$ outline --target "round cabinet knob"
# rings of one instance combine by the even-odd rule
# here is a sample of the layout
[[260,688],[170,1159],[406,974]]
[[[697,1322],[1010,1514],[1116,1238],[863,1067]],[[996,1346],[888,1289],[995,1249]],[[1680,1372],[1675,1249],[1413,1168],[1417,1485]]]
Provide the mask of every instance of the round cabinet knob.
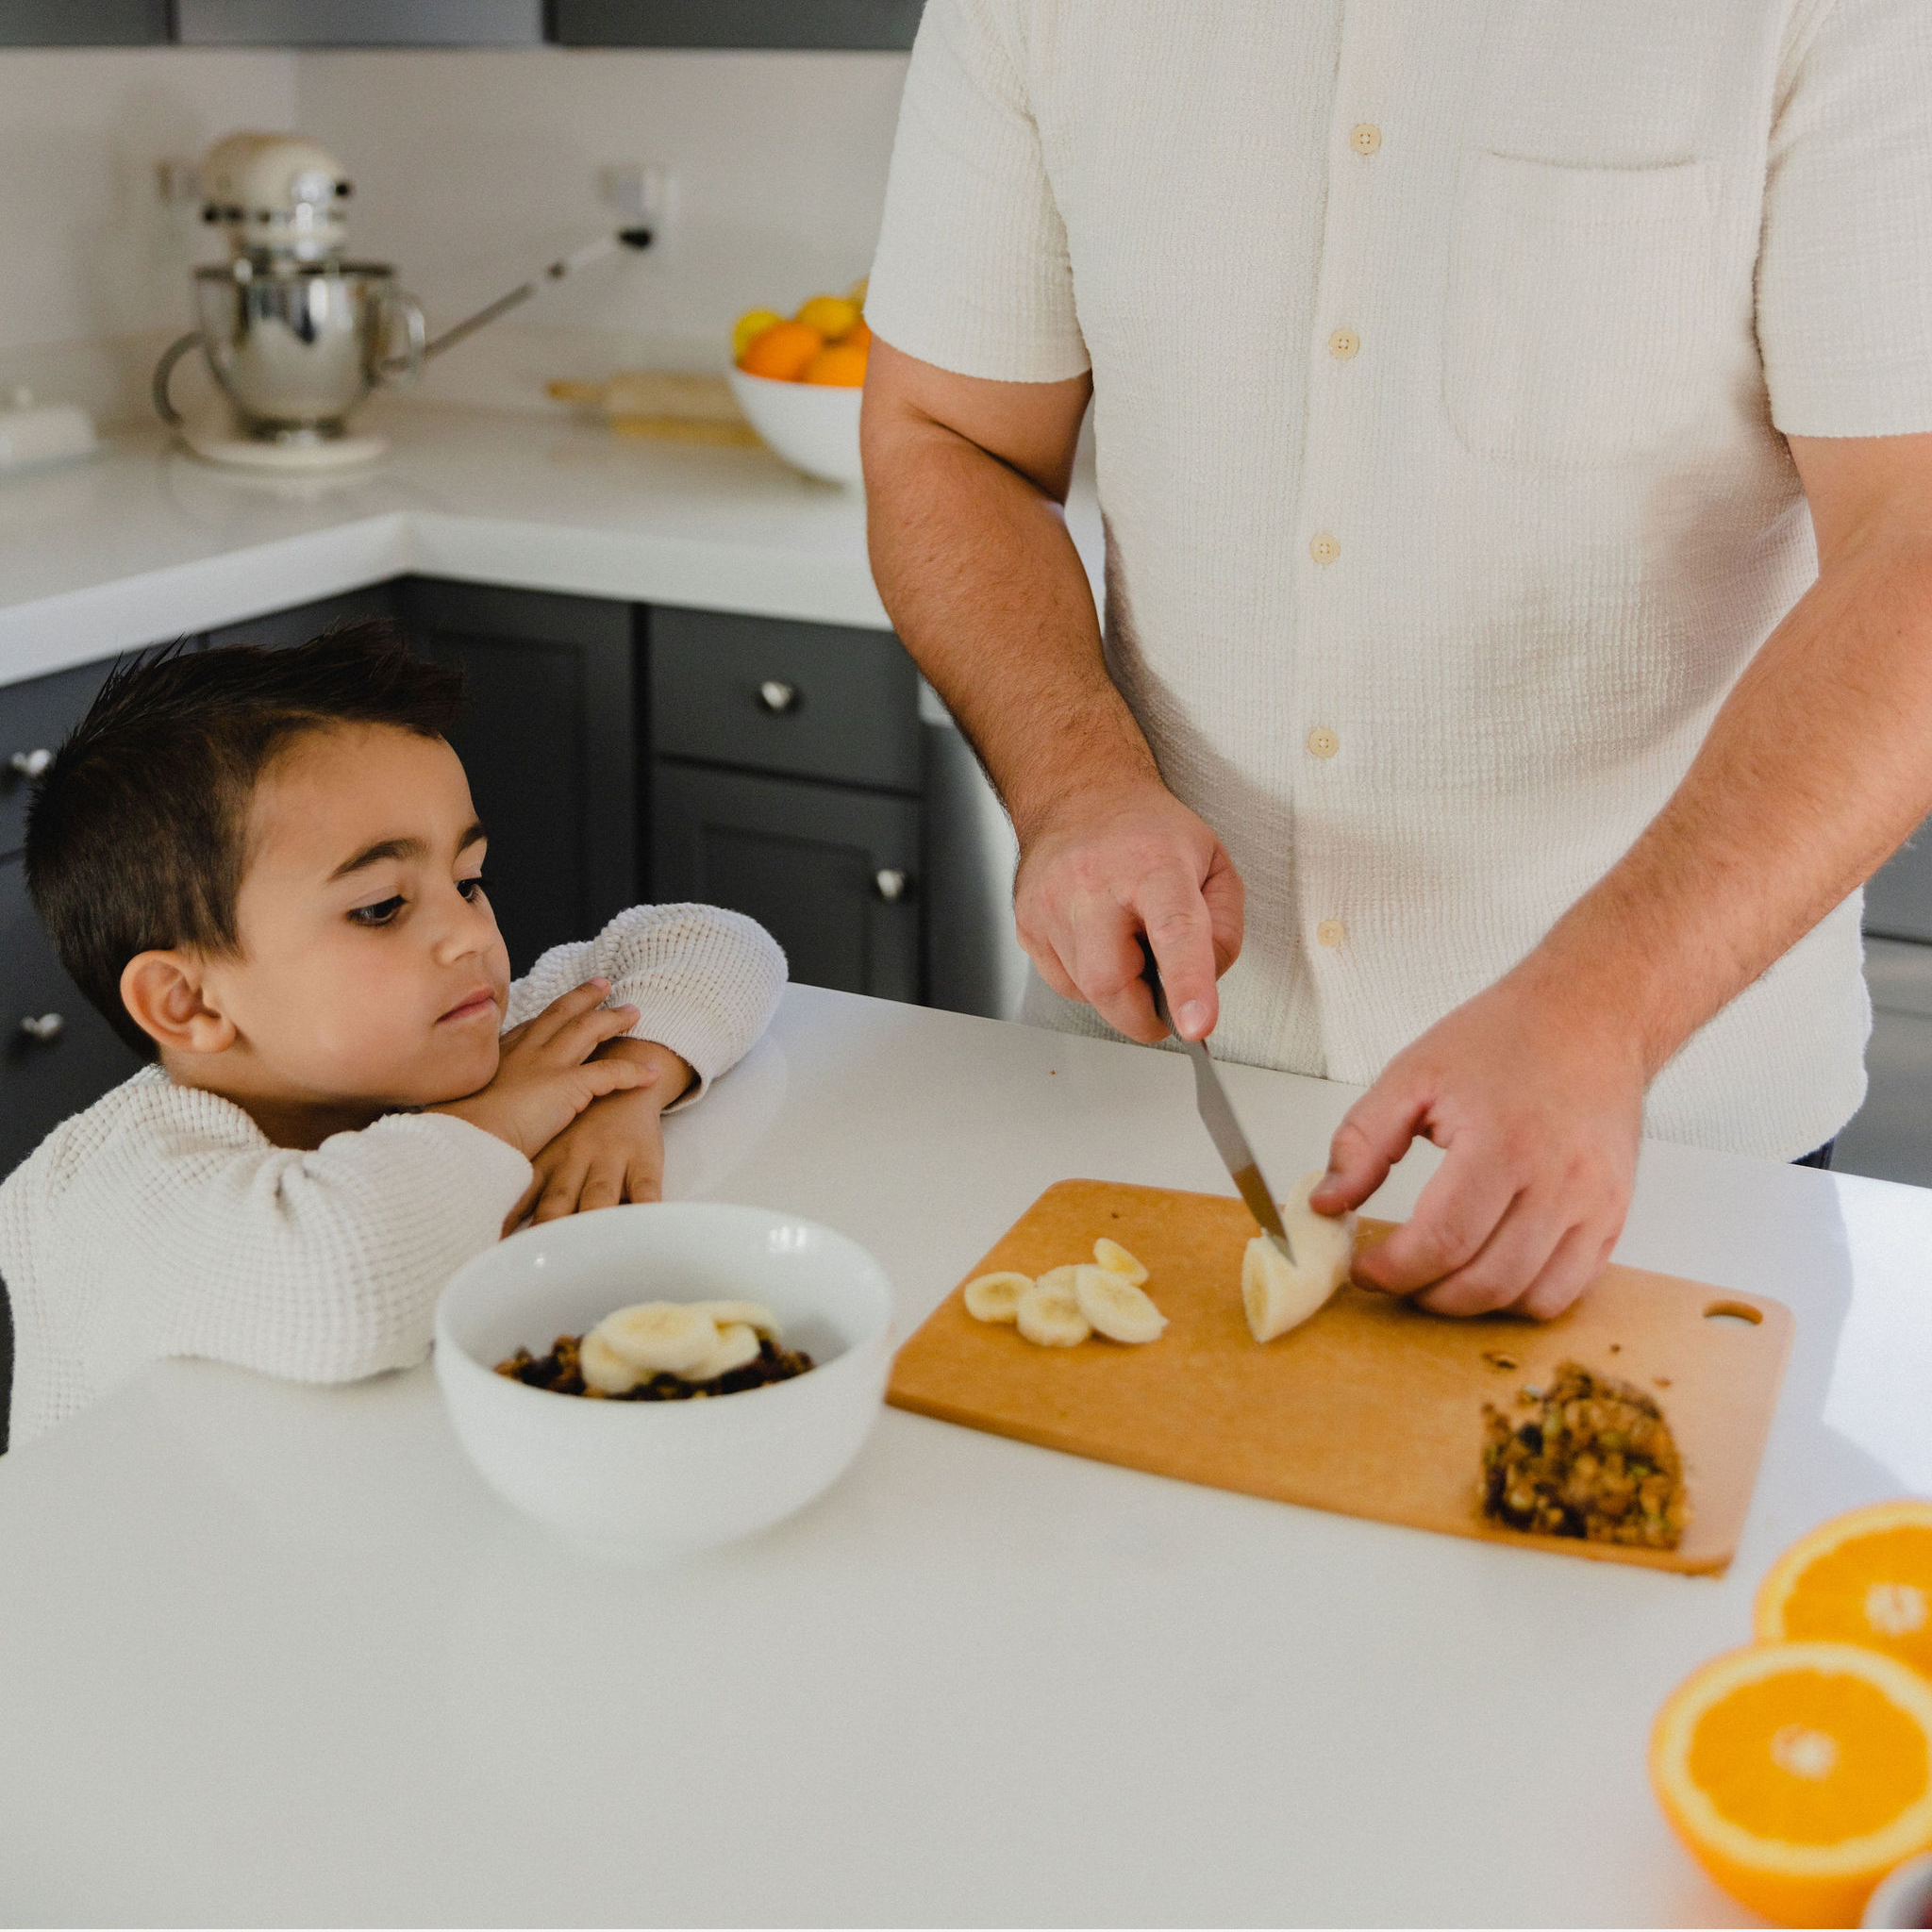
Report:
[[59,1038],[64,1029],[64,1017],[57,1012],[50,1012],[38,1016],[24,1017],[19,1024],[21,1033],[30,1039],[42,1042],[50,1042]]
[[795,685],[780,680],[769,679],[761,682],[758,688],[758,702],[763,708],[774,714],[783,714],[796,708],[800,694]]
[[9,757],[8,767],[14,774],[29,778],[37,778],[44,774],[53,761],[53,752],[43,747],[25,752],[15,752]]
[[874,874],[874,883],[878,898],[888,903],[895,903],[904,897],[908,890],[910,882],[908,874],[903,870],[885,868]]

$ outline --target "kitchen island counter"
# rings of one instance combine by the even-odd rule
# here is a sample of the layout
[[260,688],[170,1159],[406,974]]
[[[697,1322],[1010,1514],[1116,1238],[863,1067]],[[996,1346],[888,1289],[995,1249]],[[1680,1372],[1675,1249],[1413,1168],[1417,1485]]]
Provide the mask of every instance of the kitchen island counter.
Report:
[[[1746,1923],[1678,1849],[1646,1790],[1643,1745],[1659,1700],[1696,1663],[1748,1638],[1750,1595],[1779,1549],[1832,1511],[1932,1484],[1931,1192],[1649,1142],[1620,1258],[1788,1302],[1797,1341],[1738,1561],[1724,1579],[1695,1579],[1428,1535],[1174,1483],[889,1410],[853,1472],[816,1506],[765,1536],[658,1576],[594,1567],[508,1514],[460,1458],[426,1369],[338,1390],[296,1388],[205,1362],[168,1363],[0,1463],[0,1694],[11,1744],[0,1765],[0,1893],[14,1923]],[[902,1338],[1046,1185],[1074,1174],[1226,1192],[1178,1057],[793,986],[765,1042],[667,1134],[670,1196],[741,1200],[820,1218],[870,1246],[894,1280]],[[1352,1089],[1232,1066],[1231,1093],[1278,1186],[1318,1162]],[[1374,1205],[1404,1213],[1435,1156],[1420,1150]]]
[[[804,478],[762,448],[713,448],[622,437],[600,424],[558,415],[467,410],[375,400],[357,424],[392,441],[381,462],[356,474],[272,476],[215,466],[173,446],[158,429],[113,434],[94,459],[0,478],[0,683],[18,680],[413,573],[485,584],[889,629],[867,563],[862,492]],[[1102,548],[1091,471],[1077,483],[1068,520],[1096,585]]]

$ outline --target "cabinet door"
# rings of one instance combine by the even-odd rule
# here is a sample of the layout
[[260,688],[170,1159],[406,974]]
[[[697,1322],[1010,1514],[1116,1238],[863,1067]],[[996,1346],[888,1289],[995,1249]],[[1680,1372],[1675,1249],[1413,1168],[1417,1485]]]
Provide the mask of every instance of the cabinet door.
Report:
[[726,613],[658,608],[650,611],[650,713],[654,750],[662,756],[917,793],[923,781],[917,672],[892,633]]
[[24,842],[25,818],[34,774],[87,709],[113,665],[106,659],[0,688],[0,857],[19,850]]
[[135,1072],[142,1062],[90,1005],[63,971],[31,905],[18,860],[0,861],[0,1176],[12,1170],[52,1128]]
[[668,46],[700,48],[758,47],[786,49],[904,49],[911,47],[924,0],[553,0],[554,38],[566,44]]
[[180,43],[296,46],[476,45],[535,44],[542,41],[542,0],[175,0],[175,37]]
[[166,42],[169,38],[168,0],[7,0],[0,7],[0,45],[119,45]]
[[1866,886],[1863,926],[1866,933],[1896,940],[1932,941],[1932,821],[1927,821],[1872,878]]
[[466,766],[476,808],[490,834],[491,898],[518,974],[550,945],[591,937],[611,917],[640,897],[631,606],[608,601],[413,578],[403,586],[402,612],[422,651],[460,664],[469,694],[464,716],[452,741]]
[[696,901],[723,905],[758,919],[786,950],[792,980],[911,1002],[922,993],[916,869],[921,808],[911,800],[840,787],[735,773],[658,760],[654,782],[654,896],[663,902]]

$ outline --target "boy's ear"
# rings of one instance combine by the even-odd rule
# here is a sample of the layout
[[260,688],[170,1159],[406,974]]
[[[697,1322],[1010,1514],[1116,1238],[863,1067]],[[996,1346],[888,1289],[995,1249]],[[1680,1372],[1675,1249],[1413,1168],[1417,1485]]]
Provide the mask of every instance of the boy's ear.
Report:
[[120,980],[120,994],[130,1016],[163,1050],[194,1055],[221,1053],[234,1042],[238,1030],[233,1023],[206,1004],[202,960],[185,949],[140,953],[127,962]]

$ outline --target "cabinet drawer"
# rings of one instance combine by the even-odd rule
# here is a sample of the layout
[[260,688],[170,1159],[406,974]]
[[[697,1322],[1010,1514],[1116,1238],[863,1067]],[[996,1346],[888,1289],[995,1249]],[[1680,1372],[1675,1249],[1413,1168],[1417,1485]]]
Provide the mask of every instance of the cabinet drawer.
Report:
[[722,905],[759,920],[786,950],[792,980],[909,1002],[921,992],[917,864],[922,817],[917,802],[844,788],[659,761],[654,790],[655,896],[661,902],[696,901]]
[[650,613],[650,717],[655,750],[663,755],[916,793],[922,782],[917,672],[892,634],[854,628],[691,610],[655,608]]
[[23,843],[26,806],[31,787],[31,766],[38,753],[52,753],[83,715],[111,668],[113,660],[103,660],[0,688],[0,856],[17,852]]
[[[142,1063],[78,991],[60,966],[28,899],[19,860],[0,861],[0,1176],[10,1171],[57,1124],[134,1073]],[[42,1022],[58,1015],[58,1030],[53,1038],[36,1038],[23,1027],[25,1021]]]

